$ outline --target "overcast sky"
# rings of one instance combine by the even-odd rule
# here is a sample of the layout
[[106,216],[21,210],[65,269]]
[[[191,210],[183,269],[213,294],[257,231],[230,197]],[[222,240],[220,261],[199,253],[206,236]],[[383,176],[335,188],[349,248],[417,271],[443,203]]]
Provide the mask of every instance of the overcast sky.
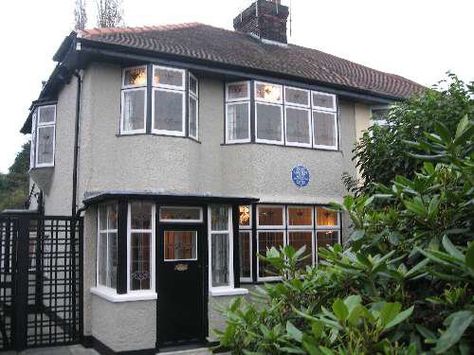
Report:
[[[429,86],[443,78],[446,71],[452,71],[466,81],[474,81],[474,29],[473,25],[474,1],[465,0],[292,0],[292,36],[288,39],[292,43],[314,48],[384,71],[395,73]],[[2,48],[0,58],[3,82],[0,86],[0,100],[2,110],[0,132],[0,172],[7,172],[21,146],[28,138],[18,133],[27,115],[30,102],[38,97],[41,87],[41,81],[47,79],[55,64],[51,59],[63,39],[72,30],[74,0],[17,0],[0,2],[0,43]],[[125,25],[134,26],[189,22],[200,22],[232,30],[232,20],[239,12],[250,4],[252,0],[123,0]],[[89,14],[88,27],[95,27],[95,0],[86,0]],[[289,5],[291,0],[282,0],[283,4]]]

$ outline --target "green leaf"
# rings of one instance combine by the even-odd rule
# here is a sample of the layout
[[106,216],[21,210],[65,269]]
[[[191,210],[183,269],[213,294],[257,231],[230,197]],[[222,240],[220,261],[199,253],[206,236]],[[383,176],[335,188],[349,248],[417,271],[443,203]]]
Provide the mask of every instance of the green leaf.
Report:
[[400,312],[394,319],[384,326],[384,331],[389,329],[397,325],[405,320],[409,317],[410,317],[414,309],[414,306],[412,306],[404,311]]
[[290,337],[291,338],[299,342],[301,342],[303,337],[303,333],[298,329],[289,321],[287,321],[286,325],[286,329],[287,333]]
[[347,307],[349,313],[358,305],[361,303],[361,296],[359,295],[350,295],[352,296],[348,296],[344,301],[344,303]]
[[460,261],[464,261],[464,256],[452,243],[447,236],[444,236],[442,240],[442,244],[446,251],[453,257],[459,260]]
[[332,309],[334,313],[339,321],[344,321],[346,320],[349,313],[348,309],[345,304],[341,299],[335,299],[337,300],[333,302]]
[[384,325],[389,324],[400,312],[401,308],[401,304],[397,302],[392,303],[388,302],[386,302],[380,311],[380,315]]
[[474,319],[474,314],[470,311],[460,311],[450,316],[452,316],[451,322],[448,328],[441,336],[438,340],[434,349],[436,354],[440,354],[445,352],[459,341],[463,335],[465,331],[469,326]]
[[466,266],[473,270],[474,270],[474,242],[471,242],[469,246],[467,252],[466,251],[465,262]]

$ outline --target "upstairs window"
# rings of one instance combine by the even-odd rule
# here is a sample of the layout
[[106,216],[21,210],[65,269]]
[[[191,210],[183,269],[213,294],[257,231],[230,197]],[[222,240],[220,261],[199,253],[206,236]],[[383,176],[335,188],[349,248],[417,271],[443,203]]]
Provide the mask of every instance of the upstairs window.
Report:
[[198,79],[183,69],[151,65],[144,65],[135,67],[123,69],[122,81],[120,134],[125,135],[151,133],[172,136],[186,136],[198,140]]
[[[226,88],[226,143],[240,143],[251,142],[333,150],[338,149],[337,102],[335,95],[298,88],[257,81],[253,82],[243,82],[227,83]],[[253,88],[249,92],[249,85]],[[252,99],[254,104],[250,107]]]
[[46,105],[37,107],[32,116],[31,144],[30,159],[30,168],[54,167],[55,153],[55,142],[56,120],[56,105]]

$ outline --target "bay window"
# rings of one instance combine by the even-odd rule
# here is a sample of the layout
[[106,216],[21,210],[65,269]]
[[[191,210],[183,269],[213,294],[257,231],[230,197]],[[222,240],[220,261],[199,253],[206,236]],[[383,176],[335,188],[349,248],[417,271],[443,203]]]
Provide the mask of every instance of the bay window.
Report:
[[100,286],[112,289],[116,289],[117,285],[117,254],[117,238],[118,228],[117,223],[118,219],[117,204],[113,202],[107,204],[103,204],[98,207],[98,227],[97,250],[97,285]]
[[32,114],[31,146],[30,151],[30,168],[54,167],[55,155],[55,144],[56,122],[56,105],[45,105],[43,106],[38,106]]
[[[251,142],[333,150],[338,149],[337,102],[336,95],[299,88],[258,81],[226,83],[226,143],[240,143]],[[249,102],[254,102],[251,108]],[[251,92],[249,86],[253,87]]]
[[122,80],[120,134],[125,135],[151,133],[172,136],[186,136],[198,140],[198,79],[183,69],[159,66],[150,64],[136,67],[127,68],[123,70]]

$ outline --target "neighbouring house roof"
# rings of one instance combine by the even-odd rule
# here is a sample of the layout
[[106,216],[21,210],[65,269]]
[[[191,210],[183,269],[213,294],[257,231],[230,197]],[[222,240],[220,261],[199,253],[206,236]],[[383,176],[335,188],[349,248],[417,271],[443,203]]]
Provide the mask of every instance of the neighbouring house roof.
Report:
[[126,47],[132,49],[145,50],[165,54],[196,59],[214,63],[231,65],[243,68],[260,70],[270,73],[288,75],[308,81],[313,81],[319,84],[335,85],[351,89],[356,89],[377,95],[403,99],[423,91],[425,87],[400,76],[379,71],[315,49],[303,47],[291,44],[285,45],[268,44],[247,34],[223,29],[199,23],[189,23],[177,25],[144,27],[104,28],[79,31],[78,36],[87,40]]

